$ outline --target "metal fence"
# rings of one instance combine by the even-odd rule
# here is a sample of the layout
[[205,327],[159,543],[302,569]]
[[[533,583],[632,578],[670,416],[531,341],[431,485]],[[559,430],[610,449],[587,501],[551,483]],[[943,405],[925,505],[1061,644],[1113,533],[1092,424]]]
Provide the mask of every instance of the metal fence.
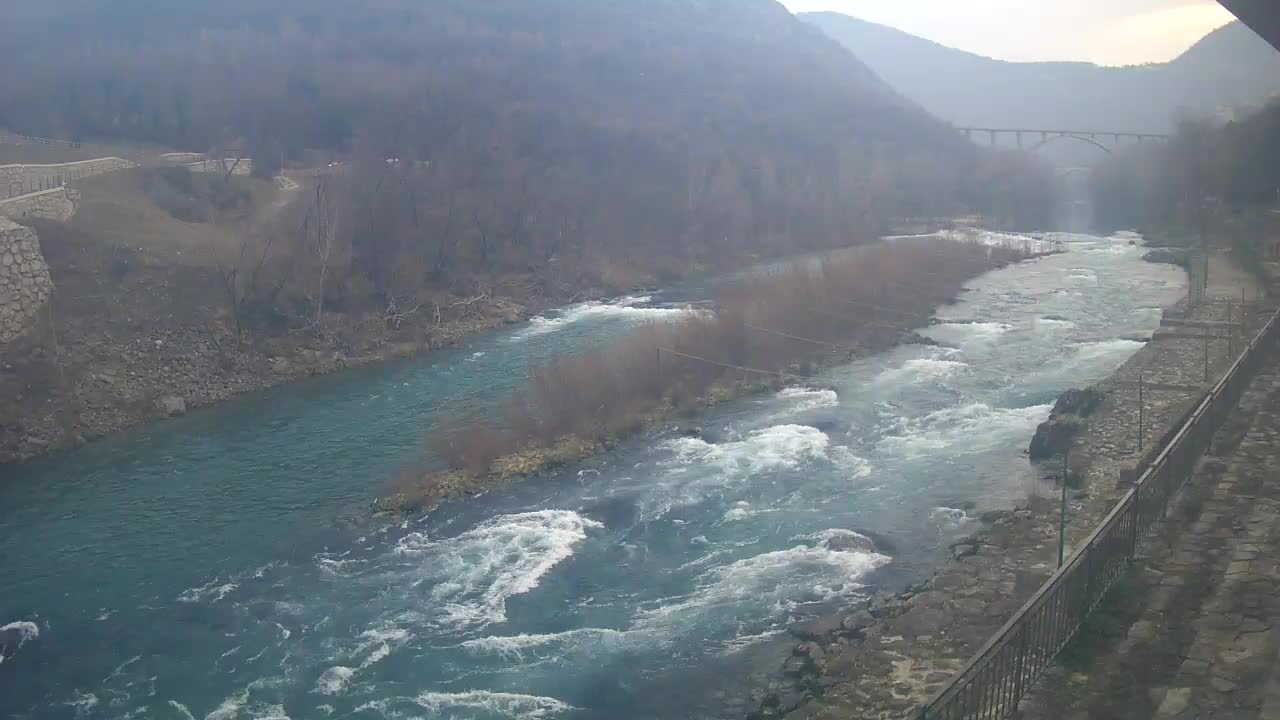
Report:
[[1212,437],[1226,419],[1263,362],[1280,329],[1280,313],[1275,314],[1246,347],[1224,375],[1140,475],[1135,484],[1067,562],[1033,596],[915,717],[919,720],[996,720],[1010,716],[1030,687],[1050,665],[1134,559],[1140,538],[1165,516],[1170,500],[1193,473],[1197,459],[1209,450]]
[[62,187],[71,182],[111,172],[128,167],[136,167],[136,163],[117,157],[112,156],[64,163],[48,164],[22,164],[0,165],[0,198],[0,202]]

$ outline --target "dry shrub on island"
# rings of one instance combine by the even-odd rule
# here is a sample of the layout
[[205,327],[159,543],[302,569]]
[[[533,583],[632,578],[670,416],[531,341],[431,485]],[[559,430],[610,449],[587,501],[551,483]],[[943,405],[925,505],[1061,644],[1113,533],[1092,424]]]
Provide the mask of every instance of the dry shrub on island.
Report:
[[954,300],[967,280],[988,270],[1029,256],[1028,248],[924,237],[896,239],[816,258],[801,259],[760,271],[728,285],[718,294],[714,313],[692,311],[672,321],[647,323],[600,348],[563,359],[537,370],[503,407],[500,419],[465,417],[448,420],[429,439],[430,446],[455,469],[474,475],[496,474],[507,478],[583,457],[599,444],[640,431],[649,419],[699,407],[736,394],[734,389],[799,378],[824,363],[884,347],[915,327],[925,324],[937,305]]

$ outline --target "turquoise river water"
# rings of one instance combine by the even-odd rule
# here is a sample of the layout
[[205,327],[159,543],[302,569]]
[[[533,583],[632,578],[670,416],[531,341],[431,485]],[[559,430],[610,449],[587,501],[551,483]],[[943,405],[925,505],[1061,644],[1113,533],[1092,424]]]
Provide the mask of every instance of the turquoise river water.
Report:
[[672,428],[570,469],[390,524],[357,521],[390,474],[423,456],[421,438],[441,410],[491,405],[532,366],[591,345],[638,322],[673,317],[707,288],[573,306],[428,357],[297,383],[0,471],[0,629],[15,652],[0,663],[0,716],[10,718],[308,719],[313,718],[741,718],[751,676],[781,665],[787,625],[882,587],[896,588],[927,575],[982,510],[1009,507],[1038,489],[1039,480],[1022,452],[1059,392],[1103,378],[1132,355],[1159,324],[1160,308],[1184,294],[1186,281],[1176,268],[1144,263],[1132,237],[1061,236],[1066,253],[1014,265],[973,280],[959,303],[941,308],[925,333],[941,346],[911,345],[829,370],[820,381],[718,407],[700,419],[702,438],[681,437]]

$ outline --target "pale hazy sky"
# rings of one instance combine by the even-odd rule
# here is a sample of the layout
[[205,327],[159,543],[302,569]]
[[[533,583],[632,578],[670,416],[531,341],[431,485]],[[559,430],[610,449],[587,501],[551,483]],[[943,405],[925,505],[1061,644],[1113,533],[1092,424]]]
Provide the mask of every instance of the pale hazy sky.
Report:
[[1110,65],[1168,61],[1210,31],[1235,19],[1214,0],[781,0],[793,11],[831,10],[894,27],[954,47],[1005,60],[1085,60]]

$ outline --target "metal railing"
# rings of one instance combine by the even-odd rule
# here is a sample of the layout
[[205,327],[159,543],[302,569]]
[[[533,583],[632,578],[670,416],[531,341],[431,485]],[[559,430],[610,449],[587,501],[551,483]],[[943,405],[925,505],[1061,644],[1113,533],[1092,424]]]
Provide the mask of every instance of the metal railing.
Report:
[[136,167],[136,163],[114,156],[51,164],[36,164],[32,163],[0,165],[0,201],[22,198],[29,195],[62,187],[71,182],[99,175],[129,167]]
[[1192,475],[1198,458],[1210,448],[1212,437],[1225,420],[1256,373],[1280,330],[1280,313],[1275,314],[1246,347],[1225,374],[1195,408],[1112,511],[1062,567],[1044,583],[1029,601],[978,651],[965,667],[914,716],[919,720],[997,720],[1008,717],[1035,681],[1051,664],[1133,560],[1141,537],[1165,516],[1172,497]]

